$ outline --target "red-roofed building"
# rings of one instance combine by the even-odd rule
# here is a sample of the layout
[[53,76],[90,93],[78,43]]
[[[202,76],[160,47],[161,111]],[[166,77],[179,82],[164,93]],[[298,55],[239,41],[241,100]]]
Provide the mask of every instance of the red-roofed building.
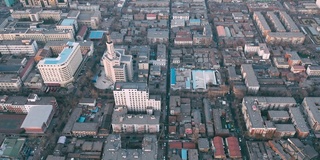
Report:
[[229,156],[229,157],[234,159],[239,158],[241,158],[242,157],[239,144],[238,139],[235,137],[229,137],[227,138],[226,139],[226,143],[228,148]]
[[186,149],[196,149],[196,144],[192,142],[183,142],[183,148]]
[[291,72],[295,73],[299,73],[307,71],[306,70],[304,66],[294,65],[296,66],[292,66],[291,68]]
[[224,150],[223,144],[223,140],[222,137],[217,136],[213,138],[212,142],[212,146],[214,153],[214,158],[223,159],[227,158],[226,157]]
[[25,80],[27,76],[30,72],[34,66],[35,65],[35,61],[33,57],[31,57],[28,61],[27,63],[22,71],[23,72],[20,72],[19,76],[22,81],[23,81]]
[[82,26],[77,35],[76,38],[78,41],[83,41],[87,33],[88,29],[88,27],[86,26]]
[[170,142],[169,144],[169,148],[172,149],[182,149],[182,142]]
[[156,20],[157,19],[157,15],[155,14],[147,14],[146,17],[147,20]]
[[176,134],[176,131],[177,127],[175,126],[169,126],[169,134]]

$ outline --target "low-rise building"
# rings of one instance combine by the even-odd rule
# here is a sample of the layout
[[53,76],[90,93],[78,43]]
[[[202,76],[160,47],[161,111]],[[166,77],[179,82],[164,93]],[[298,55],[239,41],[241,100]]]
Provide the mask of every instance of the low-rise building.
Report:
[[32,40],[16,40],[10,41],[6,40],[4,41],[0,41],[0,53],[2,54],[6,54],[21,55],[21,54],[29,56],[34,56],[38,51],[38,46],[36,41]]
[[12,91],[15,92],[20,90],[22,85],[22,82],[20,78],[17,74],[0,74],[0,90],[3,91],[10,91],[8,92]]
[[72,32],[74,36],[75,34],[78,30],[78,23],[76,19],[67,18],[65,19],[64,19],[57,24],[56,27],[57,30],[64,31]]
[[289,107],[289,112],[291,119],[291,120],[295,127],[297,134],[298,137],[300,138],[304,138],[308,136],[309,134],[309,127],[308,127],[306,122],[301,112],[299,107],[291,107],[290,109]]
[[118,133],[122,132],[127,133],[155,133],[160,131],[160,116],[156,115],[150,115],[146,114],[142,115],[143,114],[136,115],[132,114],[128,114],[128,111],[126,107],[117,107],[116,109],[115,107],[112,117],[112,124],[113,132]]
[[320,76],[320,66],[308,66],[307,71],[306,69],[306,73],[309,75],[307,76]]
[[22,159],[24,158],[23,151],[24,146],[26,142],[26,138],[14,138],[10,137],[12,138],[6,138],[1,144],[0,149],[1,147],[0,158],[9,159]]
[[278,137],[293,137],[295,135],[296,131],[296,130],[293,124],[275,124],[276,130],[275,135],[273,136]]
[[302,103],[304,113],[307,115],[307,122],[308,122],[310,127],[315,131],[320,131],[320,111],[319,113],[320,107],[320,97],[305,97]]
[[287,111],[270,110],[269,110],[268,113],[268,117],[271,121],[276,122],[288,122],[290,118],[290,117]]
[[[242,113],[243,113],[246,126],[247,130],[249,131],[249,135],[254,137],[257,136],[267,137],[271,137],[275,134],[276,128],[272,122],[263,120],[261,113],[261,111],[266,110],[285,110],[296,105],[296,102],[294,98],[290,97],[245,97],[243,98],[242,107]],[[263,122],[265,123],[260,123]]]
[[252,65],[250,64],[242,64],[241,67],[241,71],[242,75],[245,80],[245,82],[247,89],[249,93],[257,93],[259,90],[260,86],[254,71]]
[[209,142],[207,138],[199,138],[198,141],[198,147],[199,151],[204,152],[208,152],[210,148],[209,146]]
[[242,158],[242,156],[239,143],[237,137],[227,137],[226,140],[226,145],[228,148],[229,157],[233,159],[238,159]]
[[147,36],[148,42],[151,43],[168,43],[169,39],[169,31],[168,29],[152,28],[150,29],[148,29]]
[[259,53],[257,54],[263,58],[261,59],[269,59],[270,55],[270,52],[266,44],[264,43],[259,43],[259,45],[255,46],[253,46],[246,44],[244,48],[244,51],[247,53]]
[[74,123],[71,131],[72,135],[77,136],[96,136],[98,132],[98,127],[99,127],[98,123],[83,123],[77,122],[75,123]]
[[35,106],[31,107],[26,117],[21,126],[21,128],[25,129],[26,133],[30,133],[34,134],[45,133],[50,124],[54,114],[54,108],[51,106]]

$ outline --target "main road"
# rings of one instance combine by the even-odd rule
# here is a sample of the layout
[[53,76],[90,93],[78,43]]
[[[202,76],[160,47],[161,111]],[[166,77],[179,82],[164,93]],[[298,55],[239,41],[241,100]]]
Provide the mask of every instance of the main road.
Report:
[[[171,30],[169,30],[168,50],[167,58],[167,62],[166,87],[166,103],[165,110],[166,114],[164,126],[164,134],[165,132],[164,141],[164,148],[165,146],[164,158],[165,160],[169,160],[169,124],[170,106],[170,90],[171,86],[170,81],[170,72],[171,68],[170,64],[171,60],[171,48],[173,47],[172,43],[173,43],[170,38],[171,36]],[[169,29],[171,25],[171,21],[172,9],[171,11],[172,5],[172,0],[170,0],[169,6],[169,10],[170,10],[168,23]]]

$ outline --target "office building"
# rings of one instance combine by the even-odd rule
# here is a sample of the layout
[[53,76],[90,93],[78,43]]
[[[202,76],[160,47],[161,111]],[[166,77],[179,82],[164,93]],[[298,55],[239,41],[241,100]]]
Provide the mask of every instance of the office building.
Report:
[[304,113],[307,115],[307,121],[312,130],[316,131],[320,131],[320,111],[319,113],[320,107],[320,97],[305,97],[302,103]]
[[102,59],[105,71],[107,78],[113,82],[113,83],[118,82],[123,82],[132,81],[133,75],[133,71],[132,56],[130,55],[125,55],[124,50],[125,49],[114,49],[114,46],[109,34],[107,34],[107,41],[106,46],[107,44],[107,50],[103,56]]
[[242,75],[245,80],[245,82],[247,89],[249,93],[253,93],[256,94],[259,90],[260,86],[254,71],[252,65],[250,64],[242,64],[241,67],[241,71]]
[[73,42],[68,42],[65,46],[65,47],[62,51],[57,58],[45,58],[39,61],[38,65],[37,66],[43,79],[45,84],[49,86],[58,86],[65,87],[74,80],[74,76],[78,68],[82,61],[82,56],[79,43]]
[[158,112],[161,108],[161,101],[160,96],[150,96],[149,94],[149,90],[146,83],[142,82],[133,83],[129,82],[126,83],[122,82],[118,82],[114,84],[114,89],[113,93],[116,107],[117,106],[126,106],[128,109],[128,111],[139,112],[143,112],[152,113],[153,110],[158,110]]
[[6,41],[0,41],[0,53],[3,54],[8,54],[19,55],[24,54],[28,56],[34,56],[38,51],[38,46],[36,42],[37,41],[31,40],[16,40],[10,41],[4,40]]
[[113,132],[118,133],[156,133],[160,131],[160,116],[158,115],[152,115],[144,114],[134,115],[126,113],[128,112],[128,111],[126,107],[119,107],[115,108],[113,113],[112,116],[112,126]]

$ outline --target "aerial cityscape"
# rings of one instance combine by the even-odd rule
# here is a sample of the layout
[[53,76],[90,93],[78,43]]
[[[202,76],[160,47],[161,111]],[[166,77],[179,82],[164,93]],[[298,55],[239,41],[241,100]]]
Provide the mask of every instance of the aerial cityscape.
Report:
[[0,160],[211,160],[215,159],[230,160],[320,160],[320,0],[64,0],[0,0]]

